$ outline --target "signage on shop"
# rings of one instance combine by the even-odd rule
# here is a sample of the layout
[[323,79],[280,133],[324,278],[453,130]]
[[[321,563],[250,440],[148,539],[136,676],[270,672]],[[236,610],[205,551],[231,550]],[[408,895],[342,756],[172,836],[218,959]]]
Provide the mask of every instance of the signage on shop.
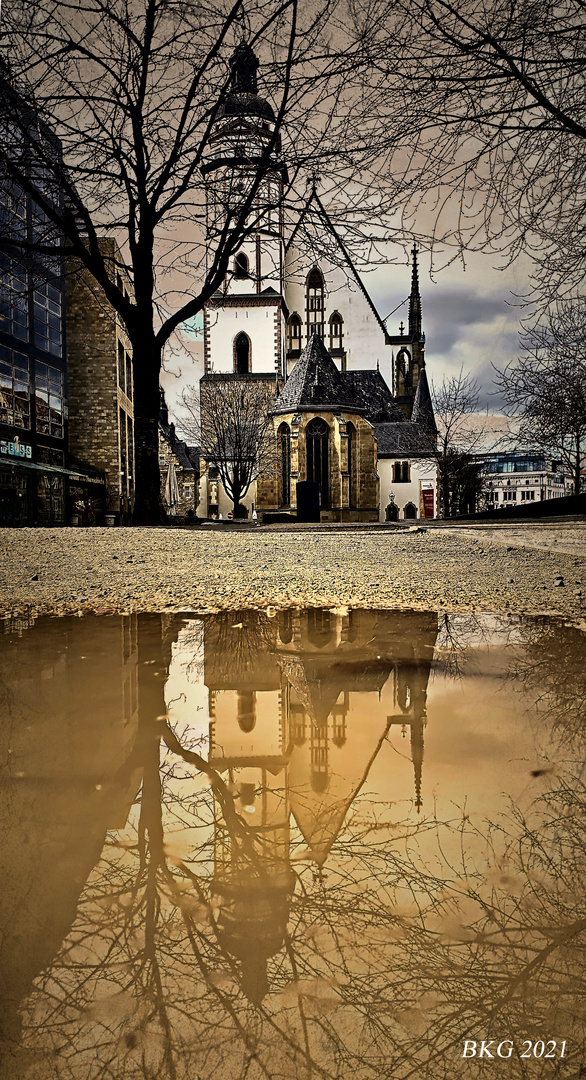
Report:
[[32,459],[32,446],[27,444],[22,444],[17,436],[13,441],[5,440],[0,440],[0,453],[4,455],[28,459]]

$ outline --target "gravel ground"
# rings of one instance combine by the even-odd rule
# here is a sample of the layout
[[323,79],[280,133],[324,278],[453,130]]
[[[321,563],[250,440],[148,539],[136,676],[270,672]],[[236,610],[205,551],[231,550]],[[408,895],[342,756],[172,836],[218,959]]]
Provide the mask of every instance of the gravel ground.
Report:
[[[254,606],[354,605],[362,607],[559,613],[574,618],[586,617],[586,524],[567,525],[442,527],[414,530],[402,528],[300,528],[186,529],[160,528],[0,530],[0,616],[50,613],[181,610],[206,611]],[[555,584],[559,574],[564,584]]]

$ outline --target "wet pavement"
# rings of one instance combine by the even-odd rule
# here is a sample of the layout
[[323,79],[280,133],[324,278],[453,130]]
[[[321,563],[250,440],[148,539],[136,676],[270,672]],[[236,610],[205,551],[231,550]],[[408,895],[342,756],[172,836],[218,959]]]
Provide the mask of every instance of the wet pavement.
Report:
[[586,636],[568,620],[531,616],[337,608],[236,610],[204,615],[183,613],[5,619],[0,643],[1,701],[0,973],[2,1045],[0,1080],[152,1080],[284,1080],[300,1078],[344,1080],[558,1077],[577,1079],[586,1056],[584,953],[586,942],[586,788],[584,780]]

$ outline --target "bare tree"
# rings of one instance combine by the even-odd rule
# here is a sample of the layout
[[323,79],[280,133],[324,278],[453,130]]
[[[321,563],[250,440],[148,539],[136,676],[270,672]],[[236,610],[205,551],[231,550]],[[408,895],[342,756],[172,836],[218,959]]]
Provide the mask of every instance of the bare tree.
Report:
[[257,477],[275,474],[278,462],[278,449],[273,420],[270,410],[276,387],[275,382],[241,375],[211,374],[201,379],[199,396],[192,387],[183,393],[183,402],[191,417],[182,421],[182,428],[187,435],[199,440],[203,460],[218,469],[219,477],[233,505],[234,516],[239,517],[239,504]]
[[521,356],[497,374],[507,413],[513,418],[513,440],[517,445],[558,455],[572,477],[574,494],[579,495],[581,488],[581,466],[586,447],[586,310],[582,301],[558,301],[548,318],[526,330],[521,339],[524,350]]
[[480,388],[474,379],[461,369],[457,375],[444,378],[440,387],[432,386],[432,396],[436,423],[438,431],[436,456],[438,463],[442,514],[444,518],[451,517],[475,504],[482,489],[482,480],[474,456],[484,444],[489,430],[487,415],[479,415],[478,410]]
[[537,283],[546,299],[581,288],[586,268],[583,237],[586,188],[586,111],[584,90],[586,22],[582,0],[536,3],[532,0],[457,0],[375,0],[356,9],[356,33],[364,33],[368,25],[377,24],[369,86],[373,115],[380,118],[380,146],[407,220],[423,236],[429,230],[439,250],[452,243],[462,253],[473,248],[506,251],[510,260],[524,250],[538,260]]
[[[268,207],[294,213],[305,193],[304,172],[326,162],[330,187],[345,187],[360,213],[374,216],[364,199],[363,164],[373,151],[363,139],[357,102],[350,108],[348,73],[363,61],[361,47],[344,29],[341,7],[332,0],[299,7],[297,0],[228,0],[220,5],[179,0],[89,0],[81,6],[74,0],[41,0],[32,7],[16,3],[3,10],[3,43],[10,67],[3,67],[0,116],[0,175],[5,202],[17,202],[22,192],[33,199],[45,228],[18,239],[20,253],[62,258],[64,246],[125,323],[132,345],[135,367],[136,521],[161,520],[158,462],[159,373],[164,346],[174,332],[197,315],[224,281],[242,240],[252,235]],[[272,103],[263,121],[237,143],[218,143],[218,123],[231,93],[256,101],[256,72],[237,66],[234,48],[244,42],[262,55],[262,92]],[[117,239],[124,275],[113,274],[99,242],[104,235]],[[241,169],[210,169],[210,162],[227,149]],[[14,241],[14,232],[3,223],[0,240]],[[290,134],[282,156],[281,139]]]

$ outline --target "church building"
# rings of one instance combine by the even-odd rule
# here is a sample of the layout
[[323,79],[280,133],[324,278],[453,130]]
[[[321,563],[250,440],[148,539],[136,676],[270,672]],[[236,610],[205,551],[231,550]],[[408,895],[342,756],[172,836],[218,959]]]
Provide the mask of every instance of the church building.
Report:
[[[263,157],[263,177],[250,216],[248,234],[233,259],[222,288],[211,297],[204,310],[204,371],[200,392],[205,393],[206,380],[228,377],[266,382],[273,420],[276,451],[272,466],[260,475],[243,498],[239,513],[289,512],[300,520],[378,521],[435,516],[437,511],[435,449],[436,428],[426,374],[416,246],[412,250],[408,327],[401,324],[395,337],[389,333],[314,185],[290,237],[286,237],[281,201],[287,174],[275,133],[275,114],[269,102],[258,94],[256,56],[248,44],[240,44],[231,58],[231,87],[219,107],[204,171],[207,180],[208,231],[212,242],[244,197]],[[203,464],[198,517],[226,516],[232,508],[212,461]]]

